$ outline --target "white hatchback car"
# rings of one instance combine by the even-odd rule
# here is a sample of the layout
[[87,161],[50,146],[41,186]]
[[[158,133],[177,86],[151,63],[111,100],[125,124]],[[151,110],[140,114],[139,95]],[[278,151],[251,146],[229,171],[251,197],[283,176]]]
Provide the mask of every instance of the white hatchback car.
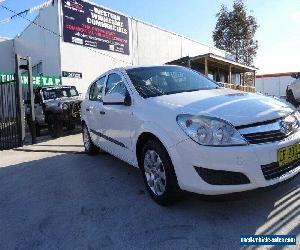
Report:
[[132,165],[141,169],[147,189],[154,200],[161,204],[167,204],[175,200],[180,190],[209,195],[225,194],[244,191],[272,185],[288,179],[300,172],[300,120],[299,113],[280,101],[261,95],[221,88],[217,83],[197,72],[190,69],[178,66],[148,66],[146,67],[133,67],[113,69],[102,75],[91,84],[82,105],[82,119],[84,147],[87,153],[94,154],[100,149],[109,153]]

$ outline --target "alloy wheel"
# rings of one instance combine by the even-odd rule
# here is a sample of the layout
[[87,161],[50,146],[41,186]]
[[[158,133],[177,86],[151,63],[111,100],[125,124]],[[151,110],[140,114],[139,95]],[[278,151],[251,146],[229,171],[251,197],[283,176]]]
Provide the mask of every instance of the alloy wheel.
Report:
[[84,146],[88,151],[90,148],[91,144],[88,130],[86,126],[84,126],[83,133],[83,138]]
[[155,195],[160,196],[164,194],[166,187],[166,174],[164,166],[160,157],[156,151],[152,150],[147,150],[145,154],[144,161],[144,170],[148,186]]

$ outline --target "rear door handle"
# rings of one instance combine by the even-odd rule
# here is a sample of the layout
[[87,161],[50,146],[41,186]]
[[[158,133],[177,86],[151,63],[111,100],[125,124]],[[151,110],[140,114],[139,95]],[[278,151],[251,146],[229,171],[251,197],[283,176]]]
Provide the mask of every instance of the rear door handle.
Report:
[[105,111],[100,111],[101,116],[102,115],[105,115]]
[[91,110],[88,108],[86,108],[86,111],[89,112]]

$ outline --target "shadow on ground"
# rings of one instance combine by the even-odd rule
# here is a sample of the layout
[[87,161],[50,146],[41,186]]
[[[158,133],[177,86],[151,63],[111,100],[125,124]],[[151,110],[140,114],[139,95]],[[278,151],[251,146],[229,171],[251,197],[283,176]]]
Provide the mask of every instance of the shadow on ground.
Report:
[[[107,154],[91,157],[84,154],[65,153],[42,159],[0,168],[0,249],[154,249],[160,248],[169,249],[240,249],[239,240],[240,234],[250,234],[259,233],[263,234],[288,233],[300,236],[299,222],[300,204],[300,187],[299,176],[289,183],[269,191],[249,195],[237,200],[217,201],[208,201],[194,195],[188,195],[179,203],[171,207],[161,207],[154,203],[146,193],[139,170],[127,165]],[[34,154],[30,151],[23,154]]]

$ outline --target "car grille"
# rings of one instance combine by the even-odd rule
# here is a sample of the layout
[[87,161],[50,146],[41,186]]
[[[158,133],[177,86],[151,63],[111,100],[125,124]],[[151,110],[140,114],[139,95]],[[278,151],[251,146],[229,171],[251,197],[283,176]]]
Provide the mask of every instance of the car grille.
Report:
[[236,127],[239,131],[242,136],[251,144],[255,144],[268,143],[280,141],[299,131],[300,127],[299,121],[294,114],[278,119],[259,123],[242,126]]
[[245,134],[243,135],[246,140],[251,144],[256,144],[263,143],[274,142],[279,141],[284,139],[289,136],[279,130],[275,130],[273,131],[264,132]]
[[75,114],[80,113],[81,107],[81,102],[77,102],[73,104],[73,113],[77,113]]
[[69,106],[69,110],[71,113],[73,117],[79,117],[80,115],[81,106],[81,102],[72,102],[74,103],[70,103]]
[[291,172],[295,170],[300,167],[300,160],[298,160],[294,162],[293,163],[286,166],[280,167],[279,166],[278,162],[274,162],[266,165],[262,165],[261,168],[264,176],[266,180],[269,180],[281,177],[283,175],[289,172]]

